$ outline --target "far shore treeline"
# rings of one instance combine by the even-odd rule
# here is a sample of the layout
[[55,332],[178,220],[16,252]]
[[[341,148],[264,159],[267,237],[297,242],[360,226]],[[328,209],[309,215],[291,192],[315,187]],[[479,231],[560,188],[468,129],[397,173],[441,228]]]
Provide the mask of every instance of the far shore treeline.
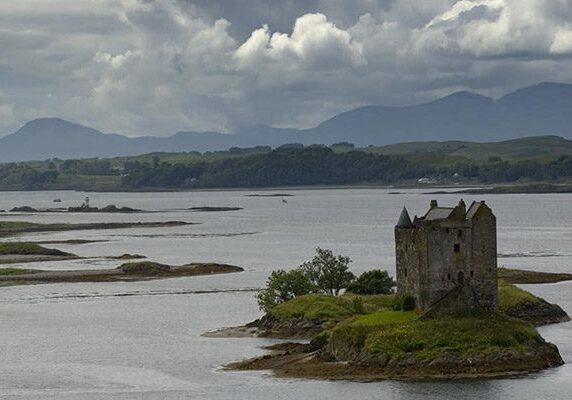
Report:
[[86,190],[101,191],[126,190],[179,190],[199,188],[265,187],[319,185],[379,184],[385,185],[418,183],[419,178],[433,184],[475,184],[540,182],[567,183],[572,176],[572,155],[541,155],[533,154],[529,157],[498,156],[499,152],[491,152],[489,157],[481,151],[478,157],[466,157],[438,152],[421,152],[417,150],[408,154],[382,154],[382,149],[373,147],[357,149],[347,142],[328,147],[320,145],[305,146],[299,145],[285,145],[275,149],[264,146],[243,149],[235,148],[225,151],[202,153],[157,153],[134,157],[123,157],[108,159],[63,160],[55,159],[15,163],[0,164],[0,190]]

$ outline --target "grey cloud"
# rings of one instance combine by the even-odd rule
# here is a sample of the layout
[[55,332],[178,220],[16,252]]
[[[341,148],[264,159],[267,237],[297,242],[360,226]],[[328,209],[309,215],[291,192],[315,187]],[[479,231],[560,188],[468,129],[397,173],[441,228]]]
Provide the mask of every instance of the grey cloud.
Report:
[[232,24],[230,31],[233,36],[242,41],[246,40],[254,30],[266,24],[274,31],[281,32],[290,32],[297,18],[307,13],[322,13],[328,16],[329,20],[344,28],[352,26],[360,16],[366,13],[378,14],[381,10],[388,9],[396,0],[292,0],[285,1],[267,0],[222,0],[218,1],[206,0],[177,0],[204,17],[214,20],[222,18],[228,19]]
[[0,131],[8,132],[27,120],[40,116],[60,116],[104,130],[133,134],[169,134],[178,130],[229,130],[262,123],[277,126],[310,127],[339,112],[364,104],[413,104],[458,90],[474,90],[496,96],[520,86],[547,80],[572,81],[572,4],[566,0],[373,0],[295,0],[285,1],[255,0],[54,0],[47,6],[45,1],[24,0],[0,4]]

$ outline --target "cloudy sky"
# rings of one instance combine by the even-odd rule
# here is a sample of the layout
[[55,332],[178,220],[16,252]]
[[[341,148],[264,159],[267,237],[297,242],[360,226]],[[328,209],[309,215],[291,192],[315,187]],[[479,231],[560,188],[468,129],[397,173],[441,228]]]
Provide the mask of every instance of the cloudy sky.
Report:
[[497,97],[516,88],[544,81],[572,82],[572,1],[566,0],[20,0],[0,2],[0,135],[9,133],[28,120],[43,116],[61,117],[106,131],[135,135],[168,135],[180,130],[204,130],[233,131],[250,125],[265,124],[280,127],[310,127],[337,113],[365,104],[401,105],[418,103],[445,94],[466,89]]

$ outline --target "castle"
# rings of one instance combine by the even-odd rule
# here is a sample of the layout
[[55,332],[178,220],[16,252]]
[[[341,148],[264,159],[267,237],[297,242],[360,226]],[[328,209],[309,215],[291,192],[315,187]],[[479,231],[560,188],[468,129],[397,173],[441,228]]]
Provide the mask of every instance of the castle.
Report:
[[454,292],[461,293],[462,306],[475,307],[494,310],[497,304],[497,263],[496,218],[484,201],[473,202],[468,209],[462,199],[455,207],[440,207],[436,200],[431,200],[429,211],[422,217],[415,217],[412,222],[405,206],[395,228],[397,288],[398,295],[413,296],[417,308],[427,310]]

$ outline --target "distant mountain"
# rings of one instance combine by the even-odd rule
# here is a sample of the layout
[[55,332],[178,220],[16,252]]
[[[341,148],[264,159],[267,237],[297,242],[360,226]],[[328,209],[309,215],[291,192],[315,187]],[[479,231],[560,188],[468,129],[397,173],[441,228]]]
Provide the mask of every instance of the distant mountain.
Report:
[[557,135],[572,138],[572,85],[566,84],[544,83],[528,88],[520,89],[497,100],[469,92],[459,92],[435,101],[415,106],[397,107],[371,106],[362,107],[340,114],[308,131],[317,141],[331,143],[344,140],[360,145],[396,143],[410,141],[451,140],[480,141],[488,141],[536,135]]
[[179,151],[204,150],[212,148],[226,148],[233,145],[233,138],[229,135],[218,133],[178,133],[172,136],[164,138],[156,137],[142,137],[132,138],[115,134],[105,134],[97,130],[56,118],[42,118],[28,122],[16,132],[0,139],[0,161],[5,162],[31,160],[42,160],[50,158],[58,158],[62,159],[125,156],[141,154],[156,151],[174,152]]
[[314,128],[302,130],[292,129],[278,129],[265,126],[257,126],[231,134],[211,132],[181,132],[169,137],[144,137],[130,138],[122,135],[108,134],[86,127],[55,118],[43,118],[29,122],[16,132],[0,139],[0,162],[55,158],[107,157],[158,152],[223,150],[234,146],[277,145],[296,142],[307,144],[319,143],[328,144],[345,141],[361,146],[424,141],[466,141],[481,142],[541,135],[557,135],[572,139],[572,84],[542,83],[537,85],[517,90],[497,100],[470,92],[458,92],[431,102],[418,105],[401,107],[365,106],[337,115]]

